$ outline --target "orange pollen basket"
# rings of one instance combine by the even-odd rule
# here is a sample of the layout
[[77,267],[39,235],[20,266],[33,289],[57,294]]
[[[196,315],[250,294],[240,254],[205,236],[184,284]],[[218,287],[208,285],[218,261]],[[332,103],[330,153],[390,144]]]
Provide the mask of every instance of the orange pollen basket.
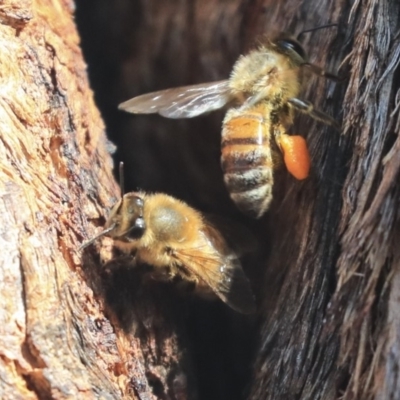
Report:
[[282,135],[279,141],[284,157],[284,161],[287,169],[297,180],[302,180],[308,177],[310,168],[310,158],[307,146],[305,139],[301,136],[296,136]]

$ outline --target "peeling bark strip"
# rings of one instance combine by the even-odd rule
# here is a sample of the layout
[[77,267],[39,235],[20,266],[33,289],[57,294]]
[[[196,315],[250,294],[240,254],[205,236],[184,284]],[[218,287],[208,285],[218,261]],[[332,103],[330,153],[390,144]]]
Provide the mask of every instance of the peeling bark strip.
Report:
[[[397,271],[400,264],[398,249],[399,233],[399,172],[400,168],[399,135],[398,79],[400,55],[398,4],[394,2],[357,1],[352,4],[326,2],[313,11],[317,2],[304,2],[296,12],[315,20],[314,26],[334,21],[339,23],[340,34],[328,33],[318,42],[337,43],[336,49],[324,53],[337,59],[338,55],[346,58],[343,67],[349,81],[343,101],[337,86],[331,84],[317,95],[329,93],[333,96],[334,108],[343,116],[341,141],[333,145],[325,132],[309,135],[310,146],[314,146],[315,171],[320,171],[316,184],[314,198],[301,201],[301,221],[289,243],[283,243],[273,251],[267,263],[278,271],[285,263],[289,266],[273,313],[267,310],[263,333],[262,351],[255,368],[255,378],[251,399],[375,399],[400,398],[399,362],[393,354],[398,354],[400,342],[396,332],[400,307],[395,295],[398,291]],[[278,224],[286,224],[284,215],[280,213],[272,218]],[[271,6],[277,15],[283,12],[282,6]],[[290,199],[285,199],[285,214],[291,208]],[[282,254],[291,254],[290,258],[282,261]]]
[[343,389],[343,399],[364,398],[394,399],[400,397],[399,358],[394,363],[393,354],[400,345],[399,338],[392,334],[397,329],[400,306],[395,294],[399,291],[397,272],[400,265],[399,250],[399,201],[400,197],[399,174],[400,169],[399,104],[400,22],[398,17],[400,9],[397,2],[367,2],[363,5],[354,3],[351,12],[355,29],[353,50],[349,58],[352,72],[344,103],[345,121],[344,134],[355,138],[354,153],[349,163],[349,169],[342,192],[343,200],[339,230],[341,250],[337,263],[338,284],[333,298],[331,313],[337,317],[331,323],[340,329],[341,343],[339,365],[351,372],[348,386]]

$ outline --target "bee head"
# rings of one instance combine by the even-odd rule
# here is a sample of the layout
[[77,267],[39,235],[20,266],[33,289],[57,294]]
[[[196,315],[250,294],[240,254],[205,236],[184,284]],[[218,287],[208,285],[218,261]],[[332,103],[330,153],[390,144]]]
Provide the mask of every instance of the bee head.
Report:
[[273,44],[280,52],[289,56],[295,63],[300,64],[308,64],[307,55],[305,51],[300,43],[300,38],[303,34],[316,31],[322,29],[334,27],[338,28],[338,24],[334,23],[333,24],[329,24],[315,27],[310,29],[304,30],[298,34],[296,39],[287,33],[283,32],[278,35],[273,42]]
[[102,232],[86,242],[82,244],[78,249],[81,250],[92,244],[99,238],[105,236],[123,241],[129,242],[139,238],[145,233],[146,225],[143,216],[144,199],[137,193],[132,192],[124,195],[114,206],[106,223]]
[[287,55],[297,63],[303,63],[307,60],[307,55],[304,49],[298,40],[285,33],[281,33],[274,41],[273,43],[277,50],[282,53]]
[[104,229],[104,235],[116,239],[127,241],[138,239],[145,233],[146,225],[143,217],[144,199],[137,193],[131,192],[124,195],[120,201],[114,206],[106,223]]

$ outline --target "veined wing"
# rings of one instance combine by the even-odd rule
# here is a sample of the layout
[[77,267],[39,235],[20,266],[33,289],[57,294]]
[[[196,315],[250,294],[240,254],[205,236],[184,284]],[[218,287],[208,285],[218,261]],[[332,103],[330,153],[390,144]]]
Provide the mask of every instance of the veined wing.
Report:
[[199,279],[207,284],[218,297],[233,309],[239,312],[246,314],[254,313],[256,310],[256,306],[249,282],[243,271],[239,260],[236,254],[230,250],[220,233],[211,226],[206,226],[205,243],[196,248],[188,249],[181,249],[174,251],[174,255],[177,259],[178,263],[187,269]]
[[144,114],[157,113],[168,118],[190,118],[221,108],[230,101],[232,97],[227,80],[219,81],[168,89],[137,96],[120,104],[119,109],[132,113]]

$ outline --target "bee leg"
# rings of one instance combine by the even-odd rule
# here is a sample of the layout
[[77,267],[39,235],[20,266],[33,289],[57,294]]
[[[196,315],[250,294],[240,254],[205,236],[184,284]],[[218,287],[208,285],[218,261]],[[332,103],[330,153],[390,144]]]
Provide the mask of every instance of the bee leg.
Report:
[[319,76],[339,82],[344,80],[344,78],[330,72],[329,72],[318,66],[307,62],[306,62],[301,65],[302,67],[306,67],[308,69],[313,73]]
[[240,107],[240,111],[244,111],[252,107],[259,102],[267,97],[265,92],[263,91],[259,91],[258,93],[254,95],[247,98]]
[[331,117],[327,114],[314,108],[313,104],[309,101],[303,100],[296,98],[292,98],[287,101],[293,108],[303,113],[307,114],[311,117],[318,121],[320,121],[326,124],[334,127],[335,129],[340,130],[340,125]]

